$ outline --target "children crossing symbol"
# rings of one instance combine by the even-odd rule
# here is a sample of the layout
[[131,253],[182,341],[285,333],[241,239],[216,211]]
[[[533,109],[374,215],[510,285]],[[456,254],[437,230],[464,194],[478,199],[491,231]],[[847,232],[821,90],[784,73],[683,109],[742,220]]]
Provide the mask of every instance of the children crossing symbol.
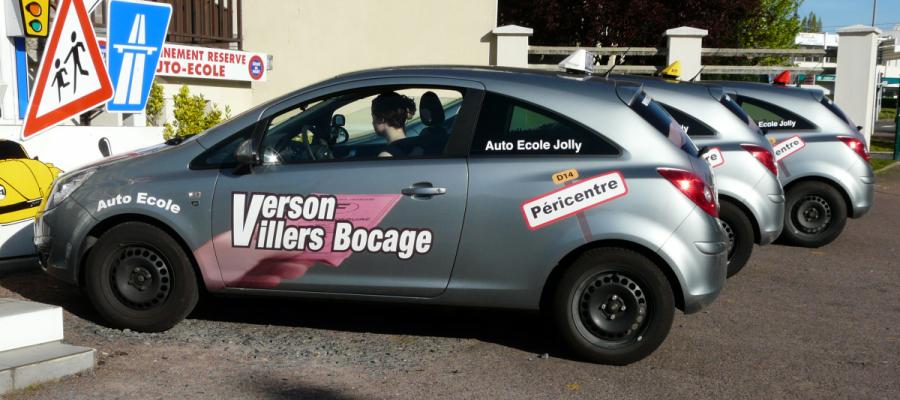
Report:
[[22,133],[23,140],[29,138],[61,122],[106,102],[113,95],[112,86],[101,56],[92,25],[84,6],[83,0],[61,0],[36,77],[33,91],[26,115]]

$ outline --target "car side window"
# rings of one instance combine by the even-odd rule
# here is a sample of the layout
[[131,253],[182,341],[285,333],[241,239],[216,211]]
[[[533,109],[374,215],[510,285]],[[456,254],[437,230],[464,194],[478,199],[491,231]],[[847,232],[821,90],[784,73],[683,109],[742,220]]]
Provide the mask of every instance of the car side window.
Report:
[[716,135],[716,131],[698,119],[674,107],[661,103],[660,104],[681,126],[683,131],[691,137],[703,137],[714,136]]
[[284,164],[328,160],[355,160],[395,158],[423,158],[444,156],[457,115],[461,107],[465,90],[452,88],[410,87],[379,87],[340,93],[299,105],[270,118],[261,146],[262,162],[269,164]]
[[673,144],[689,155],[696,157],[699,156],[699,150],[678,122],[657,102],[645,93],[641,92],[637,98],[631,104],[631,108],[642,118],[646,121]]
[[24,149],[19,143],[11,141],[5,140],[0,140],[0,160],[7,159],[21,159],[28,158],[27,154]]
[[755,98],[751,98],[744,96],[737,96],[736,100],[741,107],[752,119],[756,121],[759,128],[770,130],[813,129],[816,128],[814,124],[796,114],[776,105]]
[[473,155],[524,155],[547,154],[574,154],[615,155],[619,154],[618,149],[598,134],[579,124],[553,112],[504,96],[488,92],[484,99],[470,152]]
[[190,165],[190,169],[210,169],[233,168],[237,167],[239,163],[235,157],[235,153],[240,144],[251,137],[254,130],[257,125],[253,124],[242,129],[237,133],[227,138],[216,144],[193,160]]

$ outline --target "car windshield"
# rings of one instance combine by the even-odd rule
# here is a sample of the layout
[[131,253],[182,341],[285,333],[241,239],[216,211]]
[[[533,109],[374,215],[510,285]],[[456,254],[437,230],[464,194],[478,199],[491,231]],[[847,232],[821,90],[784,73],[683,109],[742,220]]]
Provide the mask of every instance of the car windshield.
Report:
[[663,107],[649,96],[642,92],[637,99],[633,102],[631,107],[660,133],[665,136],[676,146],[686,153],[695,157],[699,157],[699,150],[690,138],[684,131],[682,127]]

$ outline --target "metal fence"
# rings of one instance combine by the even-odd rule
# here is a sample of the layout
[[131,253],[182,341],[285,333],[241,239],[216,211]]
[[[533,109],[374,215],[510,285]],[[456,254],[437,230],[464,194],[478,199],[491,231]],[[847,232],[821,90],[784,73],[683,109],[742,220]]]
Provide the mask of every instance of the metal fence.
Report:
[[[663,56],[667,55],[668,48],[640,47],[588,47],[566,46],[530,46],[528,52],[530,59],[541,59],[545,57],[555,59],[569,54],[579,49],[583,49],[600,56],[615,57],[642,57]],[[767,57],[789,58],[808,57],[825,57],[827,52],[823,49],[755,49],[733,48],[702,48],[700,57],[709,58],[740,58],[753,59]],[[702,72],[706,74],[744,74],[763,75],[776,73],[786,70],[796,73],[809,74],[816,74],[821,73],[825,70],[820,66],[814,67],[801,67],[789,65],[704,65]],[[618,72],[634,74],[652,74],[658,72],[658,67],[651,65],[638,65],[620,64],[614,68]],[[557,69],[556,63],[538,63],[529,63],[530,68],[553,70]],[[595,66],[595,71],[602,73],[609,69],[613,62],[607,64]]]

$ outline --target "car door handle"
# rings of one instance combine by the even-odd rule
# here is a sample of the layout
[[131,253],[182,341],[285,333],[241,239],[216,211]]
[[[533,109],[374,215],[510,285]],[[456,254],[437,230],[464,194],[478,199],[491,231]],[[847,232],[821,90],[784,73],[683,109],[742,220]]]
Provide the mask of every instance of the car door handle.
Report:
[[425,183],[418,183],[401,190],[402,195],[417,197],[428,197],[438,195],[442,195],[447,193],[447,189],[440,187],[432,187],[431,184]]

